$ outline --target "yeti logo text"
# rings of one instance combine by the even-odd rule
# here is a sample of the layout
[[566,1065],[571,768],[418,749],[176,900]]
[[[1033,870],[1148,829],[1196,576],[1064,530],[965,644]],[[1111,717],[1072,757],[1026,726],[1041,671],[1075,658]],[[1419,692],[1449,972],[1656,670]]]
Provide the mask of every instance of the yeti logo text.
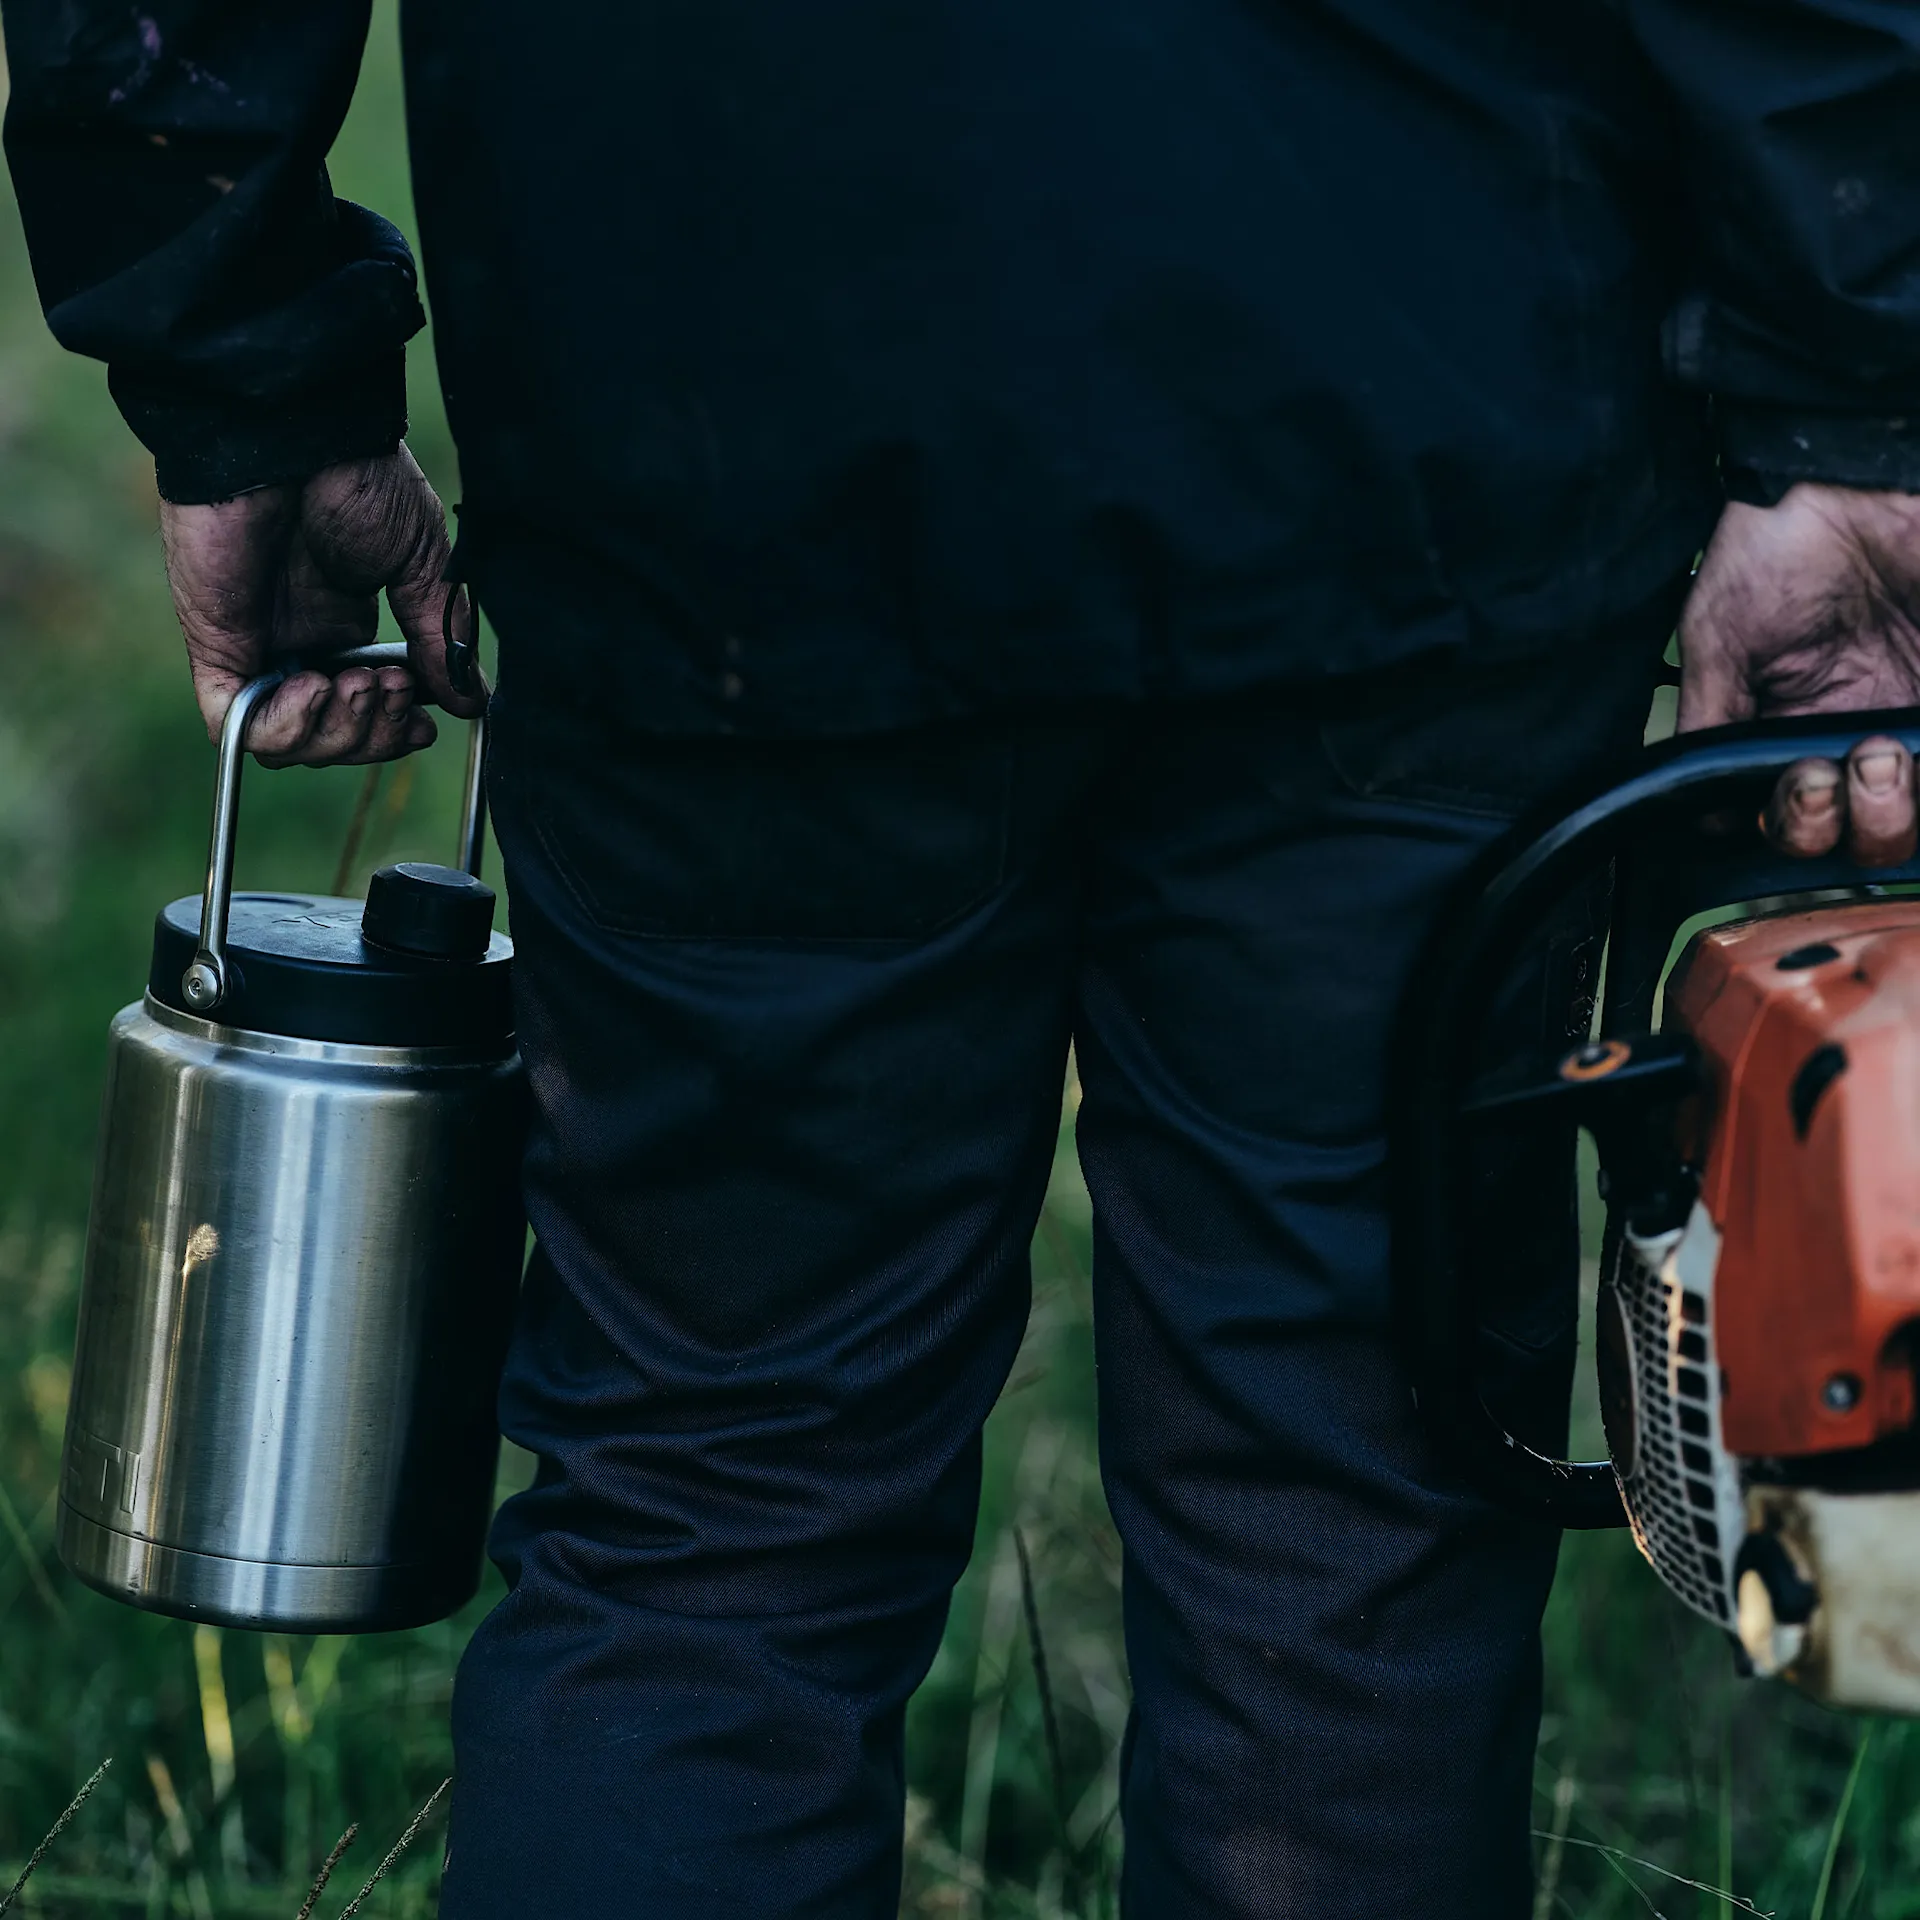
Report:
[[69,1436],[65,1465],[65,1495],[70,1505],[105,1519],[112,1515],[116,1504],[120,1513],[130,1517],[135,1510],[141,1460],[140,1452],[125,1449],[77,1427]]

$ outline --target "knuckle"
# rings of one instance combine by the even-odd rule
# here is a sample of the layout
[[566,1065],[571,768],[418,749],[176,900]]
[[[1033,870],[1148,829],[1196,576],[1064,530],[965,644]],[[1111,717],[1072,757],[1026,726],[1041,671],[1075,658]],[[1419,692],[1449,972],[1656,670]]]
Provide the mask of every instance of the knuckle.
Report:
[[1840,778],[1840,767],[1834,760],[1822,757],[1809,757],[1793,762],[1781,777],[1781,785],[1789,787],[1820,787],[1836,784]]

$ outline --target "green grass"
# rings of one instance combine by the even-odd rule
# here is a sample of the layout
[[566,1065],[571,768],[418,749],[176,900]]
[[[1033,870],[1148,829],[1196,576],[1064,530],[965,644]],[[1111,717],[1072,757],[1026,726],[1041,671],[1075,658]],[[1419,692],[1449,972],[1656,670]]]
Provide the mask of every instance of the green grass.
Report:
[[[114,1607],[67,1580],[51,1555],[53,1494],[103,1040],[109,1016],[138,986],[154,907],[198,882],[211,760],[192,711],[159,571],[150,470],[108,404],[98,369],[63,357],[42,332],[10,209],[0,213],[0,1354],[0,1839],[0,1891],[104,1756],[116,1763],[29,1884],[20,1911],[75,1915],[294,1915],[321,1859],[350,1820],[363,1832],[317,1912],[335,1915],[450,1768],[446,1712],[455,1658],[491,1589],[460,1619],[415,1633],[347,1641],[223,1636]],[[1665,1874],[1724,1888],[1794,1920],[1893,1920],[1920,1915],[1920,1732],[1829,1716],[1785,1691],[1736,1682],[1722,1642],[1666,1599],[1622,1536],[1570,1539],[1547,1629],[1548,1706],[1537,1771],[1544,1916],[1719,1915],[1726,1903]],[[979,1546],[937,1663],[912,1712],[908,1913],[989,1917],[1112,1912],[1116,1756],[1128,1692],[1118,1633],[1118,1552],[1093,1465],[1086,1208],[1063,1123],[1062,1157],[1036,1255],[1037,1301],[1030,1335],[991,1430]],[[357,775],[251,775],[240,858],[241,882],[326,886],[359,786]],[[335,164],[340,191],[407,216],[391,11],[383,7],[366,82]],[[453,821],[458,756],[443,750],[384,788],[357,878],[384,857],[442,851]],[[434,1824],[364,1910],[390,1916],[430,1913],[440,1853]],[[451,499],[452,459],[425,342],[414,349],[415,450]],[[1026,1544],[1057,1712],[1057,1781],[1035,1675],[1015,1529]]]

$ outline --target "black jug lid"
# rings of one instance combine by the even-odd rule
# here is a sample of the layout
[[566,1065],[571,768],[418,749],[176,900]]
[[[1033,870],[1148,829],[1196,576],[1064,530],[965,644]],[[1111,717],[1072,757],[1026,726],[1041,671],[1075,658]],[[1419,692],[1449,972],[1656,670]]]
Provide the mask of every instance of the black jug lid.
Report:
[[463,870],[425,863],[402,863],[383,868],[372,876],[361,924],[365,939],[384,949],[437,960],[482,960],[489,951],[495,897],[493,890]]
[[[358,900],[290,893],[236,893],[232,898],[227,941],[228,991],[213,1017],[219,1024],[291,1037],[367,1045],[417,1047],[506,1045],[513,1038],[509,939],[490,932],[493,891],[462,873],[411,864],[376,873],[365,908]],[[198,947],[202,900],[195,894],[169,903],[157,916],[148,991],[161,1005],[192,1015],[180,985]]]

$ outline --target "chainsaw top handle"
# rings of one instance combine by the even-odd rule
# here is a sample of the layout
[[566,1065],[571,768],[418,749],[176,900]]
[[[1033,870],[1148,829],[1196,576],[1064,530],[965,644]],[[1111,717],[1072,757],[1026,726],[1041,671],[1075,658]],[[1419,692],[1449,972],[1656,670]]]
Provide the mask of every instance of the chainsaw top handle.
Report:
[[[1737,902],[1863,883],[1920,880],[1920,858],[1866,871],[1838,854],[1795,860],[1767,849],[1751,823],[1780,773],[1806,757],[1842,760],[1863,737],[1890,734],[1920,758],[1920,708],[1750,723],[1680,736],[1645,750],[1610,784],[1545,809],[1502,840],[1469,874],[1429,940],[1403,1010],[1390,1134],[1394,1284],[1403,1354],[1423,1421],[1453,1470],[1512,1510],[1567,1528],[1603,1528],[1626,1524],[1611,1464],[1551,1459],[1528,1448],[1485,1406],[1475,1380],[1480,1316],[1466,1216],[1473,1134],[1462,1113],[1516,1105],[1542,1091],[1482,1081],[1481,1040],[1502,982],[1538,926],[1571,887],[1615,861],[1615,892],[1603,1034],[1623,1018],[1644,1030],[1671,938],[1690,915]],[[1684,1042],[1628,1038],[1573,1049],[1549,1085],[1580,1100],[1574,1116],[1600,1134],[1613,1104],[1676,1082],[1690,1069]],[[1733,811],[1734,832],[1703,830],[1703,821]]]

